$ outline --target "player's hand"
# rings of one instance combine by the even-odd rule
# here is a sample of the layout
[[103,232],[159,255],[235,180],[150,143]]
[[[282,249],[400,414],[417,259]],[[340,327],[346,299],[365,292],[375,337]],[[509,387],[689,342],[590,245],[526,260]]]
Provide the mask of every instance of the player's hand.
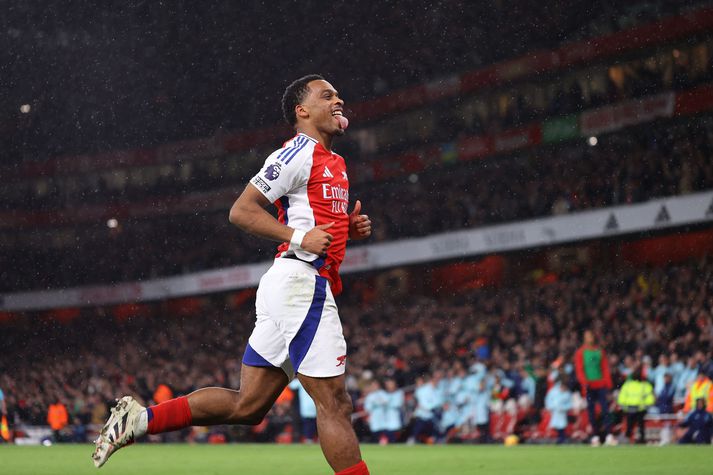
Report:
[[306,233],[303,239],[300,247],[305,251],[322,256],[326,253],[334,237],[326,231],[336,223],[332,222],[330,223],[316,226]]
[[357,199],[354,209],[349,216],[349,235],[350,239],[359,240],[367,238],[371,235],[371,222],[368,216],[364,214],[359,214],[361,210],[361,203]]

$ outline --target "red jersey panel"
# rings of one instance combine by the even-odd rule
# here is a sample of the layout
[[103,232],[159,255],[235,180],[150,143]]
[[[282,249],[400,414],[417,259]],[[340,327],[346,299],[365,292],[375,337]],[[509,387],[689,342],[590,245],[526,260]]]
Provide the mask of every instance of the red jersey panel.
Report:
[[334,237],[325,258],[299,249],[292,249],[289,243],[282,243],[278,248],[278,257],[294,256],[315,266],[321,275],[329,280],[333,294],[338,295],[342,289],[339,268],[344,257],[349,228],[349,218],[348,214],[349,194],[348,178],[344,158],[335,153],[328,151],[315,140],[303,134],[299,134],[269,156],[262,169],[250,182],[278,207],[278,220],[282,223],[305,232],[318,225],[335,222],[327,231]]

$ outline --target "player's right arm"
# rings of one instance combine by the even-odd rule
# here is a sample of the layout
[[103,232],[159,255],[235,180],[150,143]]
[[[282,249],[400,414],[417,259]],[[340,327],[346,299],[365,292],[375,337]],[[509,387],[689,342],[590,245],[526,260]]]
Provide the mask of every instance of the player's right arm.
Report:
[[299,148],[293,145],[292,149],[284,148],[276,151],[267,158],[261,170],[252,178],[230,210],[229,221],[246,232],[267,239],[279,242],[290,242],[290,249],[298,248],[316,255],[325,254],[333,238],[326,230],[334,223],[317,226],[309,230],[297,230],[279,222],[264,208],[308,182],[310,166],[305,162],[312,155],[307,153],[299,154]]
[[281,223],[276,219],[265,209],[271,202],[250,182],[231,208],[229,218],[230,222],[239,228],[253,235],[279,242],[289,242],[308,252],[319,255],[324,255],[331,244],[333,237],[327,230],[335,223],[330,223],[317,226],[303,235],[299,243],[292,241],[294,237],[299,239],[300,233],[295,237],[295,229]]

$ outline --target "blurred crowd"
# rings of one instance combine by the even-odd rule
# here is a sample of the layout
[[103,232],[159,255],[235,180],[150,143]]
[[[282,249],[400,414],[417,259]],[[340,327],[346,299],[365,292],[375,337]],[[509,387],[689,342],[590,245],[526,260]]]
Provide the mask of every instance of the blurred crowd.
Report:
[[[633,407],[632,419],[648,412],[691,414],[701,396],[705,399],[703,412],[713,411],[713,388],[706,378],[713,377],[713,259],[706,257],[689,263],[649,269],[609,271],[591,269],[568,273],[544,282],[465,291],[432,296],[390,291],[368,297],[352,291],[339,305],[349,350],[347,383],[360,415],[356,422],[362,437],[383,441],[492,440],[515,434],[523,438],[547,437],[552,428],[560,439],[613,435]],[[242,351],[253,325],[252,297],[248,292],[241,300],[201,299],[201,305],[170,307],[169,301],[144,309],[144,315],[113,317],[110,309],[88,309],[78,319],[64,323],[38,315],[27,315],[3,324],[4,357],[0,362],[0,388],[4,393],[11,425],[47,424],[50,404],[60,403],[66,408],[68,426],[59,430],[64,438],[83,438],[91,424],[101,424],[114,397],[130,393],[146,401],[157,401],[209,385],[238,387]],[[250,440],[296,440],[300,431],[299,388],[285,394],[264,423],[256,428],[205,428],[173,436]],[[635,381],[643,395],[632,404],[623,388],[627,381]],[[386,411],[389,404],[398,406],[395,413]]]
[[[567,2],[520,2],[516,4],[494,0],[480,3],[449,1],[403,7],[360,1],[331,3],[305,2],[297,9],[289,2],[276,5],[258,2],[238,8],[230,1],[212,0],[199,8],[187,2],[175,5],[153,5],[142,2],[120,3],[91,2],[80,7],[51,2],[41,8],[26,3],[9,8],[0,23],[8,44],[0,54],[0,63],[11,65],[6,73],[7,93],[2,105],[5,112],[0,118],[0,147],[8,161],[35,160],[48,156],[149,146],[179,139],[210,136],[220,129],[234,130],[279,123],[275,97],[285,88],[283,70],[294,76],[317,71],[328,75],[345,89],[352,100],[363,100],[393,89],[474,68],[535,49],[556,47],[565,42],[601,35],[692,9],[699,3],[658,0],[631,2],[602,1],[594,5],[582,0]],[[320,30],[295,40],[296,26],[316,23]],[[33,110],[20,115],[19,105],[26,100]]]
[[[335,144],[335,149],[355,165],[393,160],[400,152],[423,152],[466,137],[492,134],[537,121],[575,114],[597,107],[664,92],[685,90],[713,79],[713,40],[709,38],[689,44],[667,47],[655,54],[623,60],[613,60],[605,65],[587,65],[543,82],[536,77],[511,85],[504,84],[497,88],[443,99],[415,110],[392,114],[383,119],[355,125],[353,130]],[[97,174],[57,175],[46,181],[29,179],[14,183],[0,192],[0,207],[10,210],[53,210],[80,207],[88,204],[141,203],[151,198],[181,197],[191,193],[212,192],[243,184],[253,170],[272,150],[273,143],[262,144],[249,150],[238,150],[235,155],[223,154],[221,149],[213,151],[216,156],[127,170],[124,166]]]
[[[388,204],[369,209],[377,241],[424,235],[437,232],[566,213],[579,210],[635,203],[658,197],[678,195],[709,189],[713,184],[713,123],[707,120],[655,127],[645,127],[599,138],[596,147],[583,142],[554,149],[542,148],[503,159],[485,160],[476,164],[458,165],[435,172],[426,172],[397,183],[375,184],[361,192],[358,188],[355,193],[366,204],[371,196],[379,196],[379,202]],[[418,210],[419,219],[414,219],[405,209]]]
[[[630,271],[598,274],[586,272],[543,286],[475,291],[447,302],[409,297],[408,302],[356,310],[369,325],[350,335],[350,344],[359,347],[350,356],[352,374],[362,373],[361,387],[368,388],[369,382],[395,380],[399,386],[417,384],[410,408],[414,417],[430,421],[427,437],[452,439],[477,437],[487,440],[495,431],[501,438],[511,432],[527,437],[547,435],[539,423],[559,407],[570,417],[574,413],[582,418],[564,419],[568,434],[583,440],[593,433],[588,428],[588,399],[599,389],[605,390],[593,426],[600,425],[594,433],[603,440],[623,418],[628,408],[611,390],[620,390],[628,378],[637,377],[651,382],[651,400],[640,402],[646,410],[668,414],[684,409],[687,414],[696,404],[689,391],[697,377],[713,378],[712,262],[709,258],[693,264],[646,271]],[[590,329],[599,348],[606,349],[603,362],[607,367],[593,388],[576,366],[577,352],[583,345],[582,335]],[[560,405],[548,393],[556,388],[570,394],[568,403]],[[709,385],[705,393],[707,411],[713,411],[713,388]],[[492,426],[491,412],[500,416],[505,409],[511,417]],[[408,438],[408,418],[400,427]],[[409,411],[408,402],[401,410]]]
[[[596,147],[583,142],[535,149],[510,156],[449,165],[385,182],[363,183],[350,190],[352,201],[360,199],[373,224],[373,238],[356,245],[427,235],[433,233],[571,212],[587,209],[640,202],[659,197],[684,194],[709,189],[713,186],[713,122],[705,116],[696,120],[642,127],[600,137]],[[18,235],[16,245],[0,249],[0,258],[14,264],[0,269],[0,290],[30,289],[145,279],[270,259],[276,251],[273,243],[249,236],[229,224],[225,210],[177,216],[169,215],[150,220],[123,218],[116,229],[107,228],[103,223],[74,230],[66,238],[67,243],[58,247],[45,245],[63,236],[63,232],[52,228],[35,230],[32,237]],[[35,245],[25,247],[34,238]]]
[[[362,201],[374,224],[374,235],[364,244],[620,204],[709,189],[713,183],[713,127],[710,116],[663,121],[597,137],[594,147],[583,139],[465,163],[448,156],[444,144],[449,144],[456,155],[456,139],[496,132],[541,119],[567,115],[601,105],[670,90],[682,90],[712,79],[713,42],[703,37],[687,45],[670,45],[648,57],[627,58],[608,65],[590,65],[545,81],[538,78],[470,96],[447,99],[421,109],[387,117],[352,133],[338,145],[339,151],[355,162],[387,162],[407,150],[433,159],[434,148],[442,149],[444,164],[384,181],[363,181],[352,184],[351,196]],[[148,279],[269,259],[275,253],[273,245],[238,232],[226,221],[227,209],[268,151],[255,149],[242,156],[214,157],[155,167],[109,170],[111,176],[56,176],[10,184],[0,192],[0,207],[11,210],[45,211],[52,221],[55,212],[70,216],[89,203],[105,208],[99,215],[116,213],[115,228],[103,220],[89,224],[36,226],[29,232],[4,229],[0,235],[0,260],[10,263],[0,269],[0,291],[28,290]],[[643,12],[670,12],[676,2],[642,2],[634,18]],[[157,218],[135,217],[129,202],[141,209],[163,209]],[[413,210],[417,208],[419,219],[413,219]]]

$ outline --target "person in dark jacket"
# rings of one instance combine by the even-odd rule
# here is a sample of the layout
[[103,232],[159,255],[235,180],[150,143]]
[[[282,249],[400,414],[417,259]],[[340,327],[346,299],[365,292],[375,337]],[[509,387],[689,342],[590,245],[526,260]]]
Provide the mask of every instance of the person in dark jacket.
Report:
[[680,444],[688,444],[692,443],[699,444],[710,444],[713,430],[713,416],[706,411],[706,401],[703,397],[696,400],[696,407],[680,425],[689,429],[679,441]]
[[664,377],[664,383],[660,391],[656,396],[656,407],[660,414],[673,414],[674,412],[673,405],[676,388],[673,382],[673,376],[668,372]]

